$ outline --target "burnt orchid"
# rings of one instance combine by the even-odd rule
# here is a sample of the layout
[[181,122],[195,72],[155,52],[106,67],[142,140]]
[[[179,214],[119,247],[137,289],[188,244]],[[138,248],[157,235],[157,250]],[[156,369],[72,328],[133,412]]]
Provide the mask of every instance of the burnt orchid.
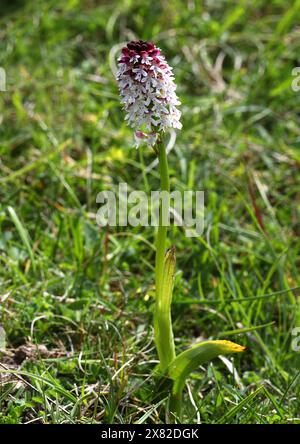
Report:
[[[172,70],[161,53],[160,49],[150,42],[140,40],[130,42],[124,47],[118,60],[119,66],[117,78],[121,98],[126,114],[125,120],[135,131],[135,138],[137,147],[144,143],[153,148],[158,157],[161,186],[161,190],[169,193],[170,189],[167,154],[164,134],[169,128],[182,129],[180,118],[181,114],[177,107],[180,103],[176,94],[176,87]],[[224,340],[208,340],[196,344],[176,356],[171,317],[171,308],[175,269],[175,246],[166,251],[167,239],[167,227],[163,222],[161,201],[160,203],[159,222],[155,244],[156,253],[155,264],[155,294],[154,333],[155,343],[159,359],[159,365],[155,372],[165,381],[171,382],[167,419],[172,421],[180,419],[181,413],[182,394],[188,376],[202,364],[220,355],[241,352],[246,348],[232,342]],[[167,213],[170,210],[168,202]]]
[[182,126],[180,122],[181,113],[177,108],[180,103],[176,94],[176,86],[171,68],[166,61],[159,48],[152,43],[140,40],[130,42],[122,50],[122,54],[118,60],[119,66],[117,77],[121,98],[126,114],[125,119],[132,128],[136,129],[135,134],[136,146],[145,143],[151,146],[155,145],[159,133],[171,128],[181,129]]

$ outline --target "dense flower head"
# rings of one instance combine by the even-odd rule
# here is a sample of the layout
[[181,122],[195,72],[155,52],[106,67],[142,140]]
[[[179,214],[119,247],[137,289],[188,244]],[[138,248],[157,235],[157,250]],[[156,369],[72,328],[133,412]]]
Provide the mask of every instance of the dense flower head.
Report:
[[137,41],[132,41],[123,48],[121,55],[118,60],[119,66],[117,77],[121,98],[126,114],[125,119],[132,128],[136,129],[135,136],[137,146],[144,142],[151,146],[155,144],[157,138],[159,133],[171,127],[181,129],[180,118],[181,114],[177,107],[180,103],[175,92],[176,88],[172,69],[161,54],[160,49],[150,42],[139,40]]

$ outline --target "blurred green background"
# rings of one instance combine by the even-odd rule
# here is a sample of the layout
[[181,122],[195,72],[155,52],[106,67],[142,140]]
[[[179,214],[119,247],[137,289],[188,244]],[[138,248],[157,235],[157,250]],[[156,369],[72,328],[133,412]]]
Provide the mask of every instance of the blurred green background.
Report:
[[[104,189],[117,190],[119,182],[127,182],[131,189],[158,189],[159,179],[151,150],[134,150],[132,130],[125,125],[114,76],[115,60],[123,44],[132,39],[152,40],[161,50],[174,70],[181,104],[183,126],[169,155],[172,189],[205,189],[206,227],[203,237],[187,238],[178,226],[171,230],[169,243],[177,246],[177,264],[173,316],[178,351],[197,339],[227,338],[247,346],[248,352],[234,359],[235,372],[228,371],[229,361],[216,360],[192,376],[184,410],[185,422],[230,423],[295,423],[299,420],[299,353],[292,349],[293,328],[300,326],[299,295],[299,230],[300,92],[292,91],[293,68],[300,65],[300,1],[267,0],[241,1],[95,1],[89,0],[25,1],[0,1],[0,66],[6,70],[7,91],[0,94],[0,322],[6,333],[6,346],[0,353],[0,423],[35,422],[48,423],[77,422],[160,423],[164,421],[155,384],[151,377],[157,358],[153,342],[152,320],[153,292],[153,228],[98,228],[95,219],[97,193]],[[260,327],[242,334],[236,330]]]

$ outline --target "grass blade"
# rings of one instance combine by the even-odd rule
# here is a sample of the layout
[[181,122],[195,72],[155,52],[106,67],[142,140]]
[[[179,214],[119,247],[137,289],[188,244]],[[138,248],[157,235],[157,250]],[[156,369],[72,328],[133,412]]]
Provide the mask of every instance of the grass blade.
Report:
[[24,245],[26,248],[31,261],[34,272],[36,269],[36,265],[34,255],[34,253],[31,246],[29,235],[25,227],[24,227],[17,214],[13,207],[9,206],[8,205],[7,209],[12,220]]

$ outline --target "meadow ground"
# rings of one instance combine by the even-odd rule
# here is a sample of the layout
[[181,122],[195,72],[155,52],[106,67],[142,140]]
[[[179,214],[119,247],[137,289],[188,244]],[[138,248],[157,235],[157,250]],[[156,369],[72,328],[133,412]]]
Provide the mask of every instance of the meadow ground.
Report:
[[[134,150],[132,131],[125,125],[112,68],[121,43],[136,38],[156,41],[174,68],[181,105],[183,127],[169,156],[172,189],[205,189],[205,231],[202,237],[188,238],[179,226],[170,230],[169,245],[176,244],[177,266],[172,316],[178,351],[200,338],[228,338],[248,347],[247,352],[229,361],[218,359],[194,372],[185,393],[183,422],[226,423],[299,423],[299,353],[292,348],[294,327],[300,327],[299,292],[299,230],[300,92],[292,90],[293,68],[300,65],[300,2],[284,0],[202,1],[97,1],[90,0],[0,1],[0,66],[6,70],[6,92],[0,92],[0,317],[2,342],[0,356],[0,423],[163,423],[162,407],[151,375],[157,361],[152,325],[154,273],[153,228],[134,227],[99,228],[95,221],[97,193],[103,189],[116,190],[120,182],[127,182],[130,188],[146,191],[160,187],[157,168],[148,168],[155,158],[151,150]],[[234,362],[235,372],[229,372],[230,362]]]

